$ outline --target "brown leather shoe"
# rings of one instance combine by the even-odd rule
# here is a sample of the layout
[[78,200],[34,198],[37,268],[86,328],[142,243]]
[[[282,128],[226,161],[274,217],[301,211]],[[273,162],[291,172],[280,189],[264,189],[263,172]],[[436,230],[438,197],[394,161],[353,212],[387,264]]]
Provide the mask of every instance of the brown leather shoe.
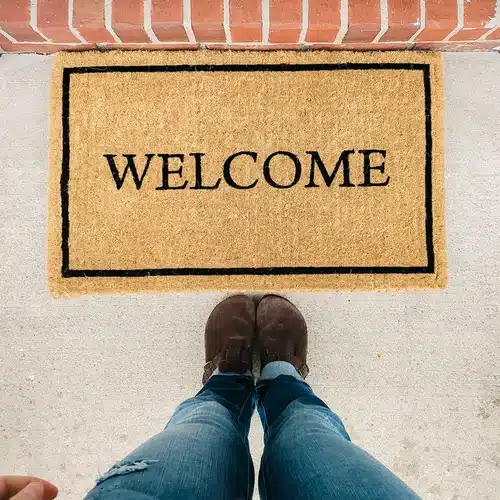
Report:
[[216,306],[208,318],[205,331],[205,358],[206,364],[204,368],[203,383],[205,383],[217,367],[222,372],[229,372],[243,373],[247,370],[252,370],[252,345],[255,335],[255,323],[256,307],[252,298],[244,295],[235,295],[225,299]]
[[305,378],[309,372],[306,361],[307,355],[307,326],[305,320],[299,310],[289,301],[282,297],[274,295],[268,295],[263,297],[258,305],[256,314],[257,330],[260,346],[261,369],[268,363],[274,361],[286,361],[292,364],[301,376]]

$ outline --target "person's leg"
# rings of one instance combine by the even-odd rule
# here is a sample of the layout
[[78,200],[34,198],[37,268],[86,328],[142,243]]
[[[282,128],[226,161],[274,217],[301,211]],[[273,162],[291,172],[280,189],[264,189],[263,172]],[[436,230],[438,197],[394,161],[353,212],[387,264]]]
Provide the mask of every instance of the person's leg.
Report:
[[87,495],[86,500],[106,500],[209,499],[246,500],[252,498],[254,479],[254,471],[248,447],[248,434],[251,416],[255,405],[255,390],[251,372],[251,348],[255,327],[255,306],[250,298],[237,296],[227,299],[217,306],[208,321],[205,335],[207,363],[203,379],[205,384],[199,393],[179,406],[164,430],[140,446],[99,479],[95,488]]
[[265,448],[261,463],[259,478],[259,488],[262,499],[316,499],[321,498],[349,500],[379,500],[386,499],[403,500],[419,498],[412,490],[377,460],[352,443],[339,417],[335,414],[317,397],[303,379],[308,370],[306,363],[307,333],[305,322],[296,308],[284,299],[269,297],[263,299],[257,310],[257,323],[263,368],[257,387],[259,410],[265,433]]
[[171,499],[250,499],[253,491],[254,473],[247,440],[250,419],[254,406],[254,385],[251,376],[231,375],[212,376],[199,393],[179,406],[164,430],[141,445],[99,479],[97,485],[87,496],[86,500],[106,499],[134,500]]

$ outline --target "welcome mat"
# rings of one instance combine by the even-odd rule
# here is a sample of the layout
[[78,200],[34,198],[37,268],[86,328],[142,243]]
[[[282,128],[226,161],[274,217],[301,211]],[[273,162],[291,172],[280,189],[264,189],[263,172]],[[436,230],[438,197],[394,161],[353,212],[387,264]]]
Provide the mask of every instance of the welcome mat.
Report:
[[49,282],[53,294],[195,289],[273,290],[288,289],[376,289],[442,287],[446,284],[443,207],[443,88],[440,55],[425,53],[274,52],[163,52],[65,53],[57,55],[53,77],[52,95],[49,230]]

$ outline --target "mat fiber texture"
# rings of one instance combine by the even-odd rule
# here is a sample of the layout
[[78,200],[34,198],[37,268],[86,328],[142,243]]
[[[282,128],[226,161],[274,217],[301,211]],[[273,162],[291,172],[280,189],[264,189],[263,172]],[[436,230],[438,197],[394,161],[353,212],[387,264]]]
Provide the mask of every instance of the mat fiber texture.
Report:
[[438,288],[446,285],[443,204],[443,91],[441,55],[428,53],[269,52],[165,52],[61,53],[56,58],[52,83],[49,209],[49,285],[55,295],[103,292],[110,293],[152,290],[232,289],[237,290]]

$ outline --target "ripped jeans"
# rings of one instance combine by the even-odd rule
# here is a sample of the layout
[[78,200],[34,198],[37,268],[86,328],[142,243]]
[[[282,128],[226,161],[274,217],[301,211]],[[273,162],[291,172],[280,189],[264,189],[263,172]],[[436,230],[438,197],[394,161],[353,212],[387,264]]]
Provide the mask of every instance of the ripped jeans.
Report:
[[257,404],[265,435],[265,450],[262,458],[259,476],[259,491],[262,499],[311,500],[327,499],[358,500],[392,499],[397,500],[418,499],[419,497],[381,463],[352,443],[340,419],[318,398],[290,364],[282,361],[266,365],[256,387],[250,374],[214,374],[196,396],[183,402],[177,409],[164,430],[144,443],[99,479],[94,489],[86,496],[86,500],[246,500],[252,498],[254,483],[254,470],[248,444],[248,435],[252,413]]

